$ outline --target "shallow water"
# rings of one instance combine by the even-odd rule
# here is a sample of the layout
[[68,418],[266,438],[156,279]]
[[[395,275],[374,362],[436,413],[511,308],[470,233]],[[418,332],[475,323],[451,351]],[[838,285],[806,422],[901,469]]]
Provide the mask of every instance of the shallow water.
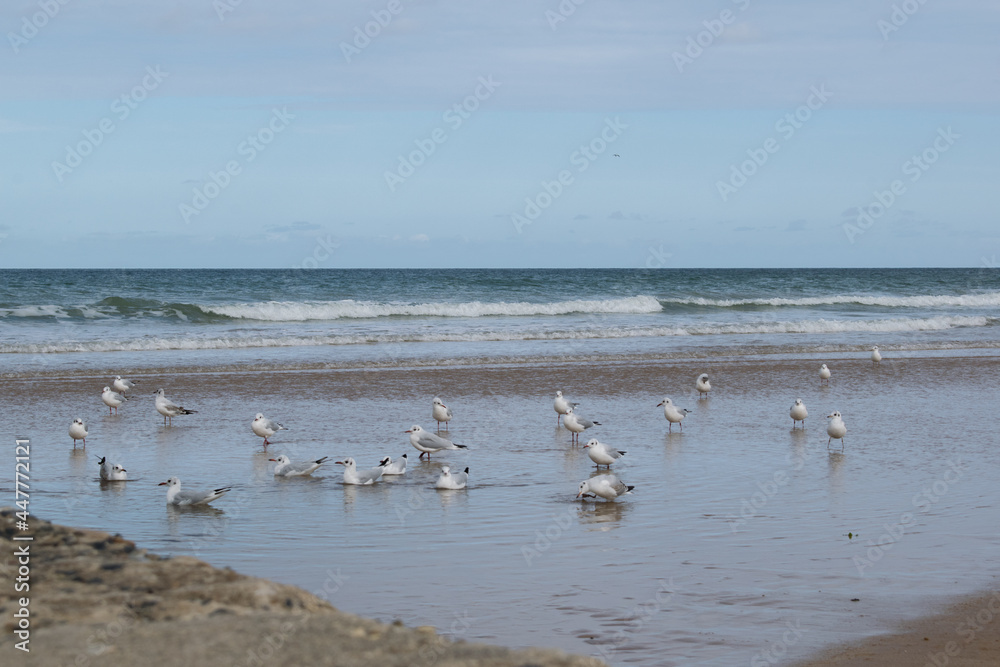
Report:
[[[346,611],[412,625],[430,624],[458,638],[517,646],[551,646],[604,657],[610,664],[782,664],[829,643],[881,631],[954,595],[975,591],[999,573],[996,482],[1000,470],[993,415],[1000,369],[997,357],[904,357],[898,353],[876,370],[861,356],[831,363],[835,375],[829,388],[818,385],[815,359],[773,358],[504,365],[435,368],[180,374],[138,377],[142,391],[111,418],[98,399],[105,377],[4,381],[1,392],[9,435],[28,435],[32,442],[33,513],[56,522],[117,532],[160,554],[195,555],[217,565],[315,590],[327,584],[331,603]],[[636,492],[614,503],[575,500],[576,487],[595,467],[557,424],[550,400],[559,387],[601,426],[587,432],[628,453],[615,470]],[[363,488],[342,486],[339,466],[326,465],[311,479],[274,479],[267,459],[286,452],[294,459],[354,456],[362,467],[407,452],[411,463],[408,475]],[[431,429],[430,398],[439,394],[455,412],[450,434],[471,451],[448,452],[420,464],[403,431],[416,422]],[[205,511],[166,508],[160,482],[173,474],[189,489],[231,485],[234,490]],[[265,453],[248,425],[257,410],[290,426]],[[152,406],[155,387],[197,412],[165,428]],[[471,469],[470,489],[441,493],[430,488],[442,464]],[[828,454],[824,415],[841,410],[848,427],[844,454]],[[691,411],[682,433],[670,433],[658,403],[665,393]],[[121,485],[98,483],[96,455],[123,462],[133,480]],[[87,448],[73,448],[66,429],[78,414],[91,425]],[[787,408],[799,396],[810,409],[805,429],[792,430]],[[714,390],[709,399],[696,399],[693,378],[703,370],[711,374]]]

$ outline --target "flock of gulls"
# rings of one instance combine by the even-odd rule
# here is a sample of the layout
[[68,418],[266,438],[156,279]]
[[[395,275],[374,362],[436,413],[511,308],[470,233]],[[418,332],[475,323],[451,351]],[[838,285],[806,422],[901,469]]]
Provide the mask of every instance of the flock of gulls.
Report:
[[[454,413],[438,396],[432,399],[432,417],[437,423],[438,433],[432,433],[415,424],[407,432],[411,445],[420,452],[419,459],[442,451],[463,450],[468,448],[439,435],[443,423],[446,431]],[[385,476],[405,475],[408,455],[404,454],[397,460],[386,455],[375,468],[358,470],[356,461],[349,457],[334,463],[344,466],[343,483],[349,485],[372,485]],[[610,501],[631,493],[635,487],[627,485],[613,473],[607,472],[580,482],[577,497],[600,497]],[[180,506],[207,505],[230,491],[231,486],[204,491],[182,490],[180,478],[171,477],[158,485],[167,487],[166,501],[169,505]],[[601,423],[587,419],[575,411],[579,404],[567,400],[561,391],[557,391],[553,404],[558,420],[571,434],[571,442],[578,445],[580,434]],[[320,468],[330,457],[304,461],[292,461],[284,454],[268,460],[275,463],[274,473],[276,477],[308,476]],[[136,382],[117,376],[110,386],[104,387],[101,397],[110,414],[117,414],[118,408],[129,400],[128,393],[136,387]],[[627,452],[614,449],[592,437],[583,447],[599,471],[602,465],[609,470]],[[171,425],[173,418],[197,413],[171,401],[161,388],[156,390],[154,406],[166,425]],[[434,487],[445,490],[462,490],[468,486],[469,468],[453,474],[449,466],[443,466]],[[263,439],[264,448],[273,443],[268,439],[287,428],[258,412],[250,424],[252,432]],[[669,433],[675,423],[683,432],[683,420],[692,411],[677,407],[669,397],[665,397],[656,407],[663,407]],[[847,429],[839,410],[827,415],[828,449],[833,440],[840,440],[842,452]],[[127,469],[100,456],[100,480],[110,482],[127,481]],[[797,398],[788,412],[795,429],[800,423],[804,429],[808,411],[802,400]],[[85,421],[77,417],[70,425],[69,432],[75,447],[78,440],[85,446],[88,430]],[[709,396],[712,389],[708,375],[704,373],[697,377],[695,386],[699,399]],[[823,363],[819,370],[820,383],[828,383],[832,374],[827,365]],[[876,345],[871,352],[872,363],[877,366],[883,359]]]

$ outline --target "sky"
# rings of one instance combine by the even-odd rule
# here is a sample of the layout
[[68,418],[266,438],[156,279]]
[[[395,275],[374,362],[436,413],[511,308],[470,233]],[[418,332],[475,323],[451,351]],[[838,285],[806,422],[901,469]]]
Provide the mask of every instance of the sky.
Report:
[[826,2],[743,0],[373,0],[191,0],[142,3],[122,0],[6,0],[0,17],[0,268],[83,268],[201,267],[320,268],[381,267],[755,267],[994,266],[1000,245],[997,193],[1000,172],[1000,3],[984,0],[882,0]]

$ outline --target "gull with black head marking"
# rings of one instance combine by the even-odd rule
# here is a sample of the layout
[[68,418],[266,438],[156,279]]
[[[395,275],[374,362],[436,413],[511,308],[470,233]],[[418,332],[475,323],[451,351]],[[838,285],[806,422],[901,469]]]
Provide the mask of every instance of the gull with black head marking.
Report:
[[421,453],[418,459],[423,457],[426,454],[429,460],[431,454],[444,450],[452,450],[467,449],[467,445],[460,445],[433,433],[427,431],[418,425],[414,425],[408,430],[404,432],[409,434],[411,444]]
[[109,415],[112,414],[112,410],[114,410],[114,414],[117,414],[118,407],[128,400],[126,397],[111,390],[110,386],[105,386],[101,396],[103,402],[109,407]]
[[175,506],[195,506],[206,505],[217,499],[232,489],[229,487],[223,487],[208,491],[182,491],[180,479],[176,477],[171,477],[167,481],[159,483],[158,486],[168,486],[167,495],[167,504]]
[[74,448],[76,447],[76,440],[82,440],[85,447],[86,445],[86,438],[88,434],[88,430],[83,419],[77,418],[71,424],[69,430],[69,434],[73,440]]
[[665,397],[661,403],[656,406],[658,407],[663,406],[664,410],[664,414],[669,423],[668,432],[672,432],[672,423],[679,423],[681,431],[683,431],[682,421],[691,411],[685,408],[678,409],[669,397]]
[[277,463],[274,470],[274,475],[278,477],[309,476],[323,464],[330,457],[323,457],[317,460],[293,462],[285,455],[281,455],[276,458],[269,459],[269,461]]
[[128,379],[121,378],[123,377],[119,375],[115,377],[115,378],[111,386],[116,391],[125,396],[138,383]]
[[468,483],[469,469],[467,466],[464,471],[452,474],[449,466],[443,466],[441,474],[435,484],[435,489],[454,490],[465,489]]
[[790,408],[789,414],[793,421],[793,428],[795,428],[797,422],[801,421],[804,429],[804,422],[808,415],[806,407],[801,399],[796,399],[794,404]]
[[624,484],[616,475],[609,473],[595,476],[581,482],[579,486],[579,492],[576,498],[585,497],[589,495],[602,497],[609,501],[613,500],[623,495],[630,494],[635,487]]
[[440,430],[441,422],[445,424],[446,430],[448,430],[449,426],[448,422],[453,418],[453,411],[445,405],[439,397],[434,397],[432,401],[432,416],[437,423],[438,432]]
[[156,396],[155,401],[155,406],[157,411],[164,416],[164,424],[168,425],[168,418],[170,422],[172,426],[172,418],[177,416],[184,415],[193,414],[198,411],[190,410],[178,405],[173,402],[165,396],[164,389],[160,388],[154,392]]
[[563,425],[571,432],[571,442],[579,444],[579,434],[592,427],[601,425],[601,423],[596,421],[592,421],[576,414],[575,409],[571,407],[565,414]]
[[349,457],[334,463],[345,466],[343,480],[346,485],[372,485],[382,477],[385,468],[390,461],[384,457],[378,466],[372,469],[358,471],[356,467],[356,461]]
[[277,432],[281,430],[289,430],[281,424],[267,418],[261,413],[257,413],[251,424],[251,428],[254,433],[260,437],[264,438],[264,446],[271,444],[267,438],[272,436]]

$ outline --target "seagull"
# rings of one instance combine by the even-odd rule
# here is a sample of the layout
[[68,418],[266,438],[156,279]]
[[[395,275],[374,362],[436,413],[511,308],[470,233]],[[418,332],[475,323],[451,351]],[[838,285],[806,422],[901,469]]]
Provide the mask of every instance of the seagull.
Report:
[[457,490],[466,488],[468,480],[469,469],[467,466],[463,472],[452,474],[449,466],[444,466],[438,479],[435,484],[435,489],[444,489]]
[[127,479],[127,472],[120,464],[112,464],[107,461],[106,457],[101,457],[99,461],[100,471],[100,479],[108,481],[123,481]]
[[696,381],[696,388],[699,393],[699,398],[702,398],[702,394],[708,397],[708,394],[711,390],[711,386],[709,380],[708,375],[703,373],[704,374],[699,375]]
[[112,388],[123,395],[126,395],[138,382],[122,378],[120,375],[116,376],[112,384]]
[[171,477],[167,481],[159,483],[158,486],[168,486],[167,495],[167,504],[177,506],[186,506],[205,505],[215,500],[231,490],[231,487],[224,487],[215,489],[211,491],[181,491],[181,483],[179,478]]
[[801,421],[803,422],[803,429],[804,427],[804,422],[808,415],[806,407],[801,399],[796,399],[795,402],[791,407],[789,412],[790,416],[793,420],[793,428],[795,428],[796,422]]
[[600,422],[592,421],[577,415],[574,412],[574,408],[570,407],[565,414],[564,425],[572,434],[572,442],[579,442],[579,434],[586,430],[596,425],[601,425]]
[[435,397],[432,402],[432,416],[437,421],[438,431],[440,430],[440,425],[443,421],[446,426],[446,431],[448,428],[448,423],[453,417],[452,410],[443,403],[439,397]]
[[257,413],[251,425],[252,431],[257,435],[264,438],[264,446],[271,444],[267,438],[273,435],[280,430],[288,430],[286,427],[272,420],[265,418],[262,413]]
[[681,431],[683,430],[682,421],[686,415],[690,413],[690,410],[676,408],[669,397],[665,397],[661,403],[656,406],[658,407],[663,406],[665,417],[669,423],[668,432],[672,432],[672,423],[679,423]]
[[821,384],[824,380],[828,383],[831,376],[831,372],[825,363],[821,365],[819,370],[819,374],[821,381]]
[[276,464],[274,471],[275,476],[283,477],[304,476],[310,475],[322,465],[330,457],[323,457],[317,460],[293,462],[285,455],[281,455],[276,458],[268,459]]
[[101,397],[103,402],[109,407],[109,415],[112,414],[112,408],[115,414],[117,414],[118,407],[128,400],[127,398],[117,393],[112,391],[110,387],[106,386],[103,390]]
[[618,158],[620,157],[620,154],[616,154],[618,153],[612,155],[615,157]]
[[467,446],[458,444],[435,434],[425,431],[419,425],[415,425],[405,432],[410,434],[410,441],[413,446],[421,452],[418,458],[422,458],[426,453],[430,459],[430,454],[445,450],[467,449]]
[[578,403],[570,402],[565,399],[561,390],[556,392],[556,397],[553,405],[554,409],[557,413],[557,425],[559,424],[561,417],[569,412],[573,408],[579,405]]
[[86,438],[88,434],[88,431],[84,420],[77,418],[71,424],[69,430],[69,434],[73,440],[74,448],[76,447],[76,440],[82,440],[85,447],[86,443]]
[[630,494],[635,487],[626,485],[614,474],[602,474],[580,482],[579,491],[577,498],[590,494],[602,497],[609,501],[623,495]]
[[846,426],[839,411],[836,411],[829,415],[828,416],[829,421],[827,428],[828,435],[830,436],[828,440],[828,449],[832,439],[841,439],[842,449],[844,444],[844,437],[847,431]]
[[394,461],[389,457],[384,457],[389,459],[389,463],[385,468],[383,474],[384,476],[401,475],[405,474],[407,463],[407,454],[404,453],[400,458]]
[[591,439],[584,447],[588,452],[590,459],[596,463],[599,468],[603,464],[608,467],[627,452],[613,449],[595,439]]
[[344,484],[353,485],[370,485],[379,480],[384,473],[385,468],[390,461],[386,458],[382,459],[378,467],[369,470],[357,471],[356,466],[356,461],[352,458],[346,458],[342,461],[337,461],[336,463],[345,466],[344,475]]
[[871,354],[871,359],[874,365],[879,364],[882,358],[881,354],[880,354],[878,346],[873,346]]
[[196,411],[186,409],[174,403],[166,397],[163,389],[160,388],[156,390],[155,406],[157,411],[164,416],[164,423],[167,424],[168,417],[170,420],[170,425],[172,425],[172,417],[176,416],[196,413]]

